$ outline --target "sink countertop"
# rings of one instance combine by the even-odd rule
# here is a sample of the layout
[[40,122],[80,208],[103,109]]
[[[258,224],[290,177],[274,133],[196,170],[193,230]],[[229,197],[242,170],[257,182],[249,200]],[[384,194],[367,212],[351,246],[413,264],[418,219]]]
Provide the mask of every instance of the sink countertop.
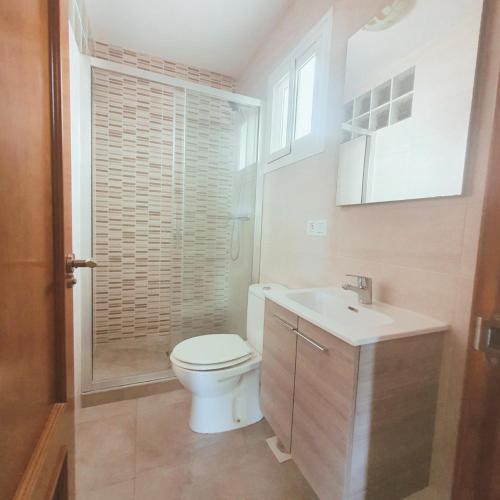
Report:
[[289,310],[305,320],[332,334],[353,346],[359,346],[388,340],[444,331],[448,330],[448,325],[440,320],[374,300],[372,305],[363,305],[358,303],[358,297],[356,293],[338,288],[313,288],[311,289],[294,289],[275,291],[266,291],[265,296],[279,305]]

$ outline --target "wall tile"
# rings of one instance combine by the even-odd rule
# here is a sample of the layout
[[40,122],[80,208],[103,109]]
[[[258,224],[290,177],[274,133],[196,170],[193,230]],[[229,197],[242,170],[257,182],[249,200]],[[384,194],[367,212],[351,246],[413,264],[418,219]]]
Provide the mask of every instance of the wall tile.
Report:
[[[239,115],[232,110],[228,102],[202,94],[95,68],[92,75],[93,232],[94,254],[99,263],[94,275],[94,336],[96,345],[112,342],[131,347],[130,340],[158,349],[162,338],[165,351],[188,336],[225,332],[231,306],[229,292],[231,222],[229,216],[245,178],[235,172],[238,144],[235,129]],[[227,76],[149,56],[95,41],[91,50],[95,56],[233,91],[234,81]]]

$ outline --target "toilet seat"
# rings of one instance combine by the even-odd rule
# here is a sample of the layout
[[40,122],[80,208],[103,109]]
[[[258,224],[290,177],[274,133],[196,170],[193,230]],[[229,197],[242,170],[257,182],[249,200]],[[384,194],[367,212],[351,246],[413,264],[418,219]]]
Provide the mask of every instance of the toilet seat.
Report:
[[243,363],[254,356],[254,352],[247,342],[237,335],[231,334],[211,334],[194,337],[181,342],[173,349],[170,358],[172,363],[187,370],[200,371],[211,371],[227,368]]
[[226,363],[207,365],[199,365],[182,362],[171,356],[171,360],[172,364],[176,366],[187,370],[194,371],[216,371],[231,368],[247,362],[253,358],[252,352],[250,355],[241,359],[231,361]]

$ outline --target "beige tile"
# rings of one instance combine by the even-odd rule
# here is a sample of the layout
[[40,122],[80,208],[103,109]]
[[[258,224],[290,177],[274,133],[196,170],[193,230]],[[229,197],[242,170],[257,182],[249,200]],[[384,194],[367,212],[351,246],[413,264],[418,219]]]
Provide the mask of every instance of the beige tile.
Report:
[[169,467],[160,467],[138,474],[136,478],[135,491],[135,500],[166,500],[164,499],[175,500],[185,498],[192,483],[192,473],[189,464]]
[[196,434],[189,429],[190,394],[183,389],[163,394],[141,398],[133,402],[114,403],[90,409],[77,426],[77,472],[78,500],[123,498],[129,500],[135,484],[134,500],[176,499],[197,500],[201,498],[223,500],[244,499],[288,500],[316,498],[293,462],[278,464],[264,440],[273,433],[266,420],[238,430],[216,434]]
[[467,203],[462,199],[418,202],[410,202],[390,204],[376,204],[369,207],[363,206],[339,209],[336,218],[336,229],[337,245],[335,251],[338,255],[390,264],[446,273],[455,271],[460,264],[462,255],[464,231]]
[[196,477],[208,478],[212,478],[224,475],[223,471],[240,463],[247,451],[247,447],[243,431],[241,429],[222,433],[209,435],[208,439],[194,452],[191,461],[192,470]]
[[332,283],[337,286],[346,281],[346,273],[367,275],[373,277],[373,287],[374,299],[435,317],[448,323],[452,322],[457,294],[458,279],[456,275],[423,270],[410,267],[397,266],[387,263],[375,262],[345,257],[337,257],[335,271],[331,274]]
[[137,405],[137,400],[128,400],[124,401],[121,401],[84,408],[79,409],[75,412],[76,422],[77,424],[96,420],[101,420],[110,417],[122,415],[135,416]]
[[196,500],[200,499],[213,500],[224,500],[237,499],[246,500],[248,497],[243,485],[237,476],[235,476],[231,469],[223,471],[219,474],[208,477],[197,477],[186,489],[182,498],[189,500]]
[[113,415],[115,416],[80,423],[76,427],[76,473],[77,489],[82,490],[94,489],[134,478],[135,474],[135,428],[136,422],[135,415]]
[[282,464],[278,463],[269,448],[266,442],[258,442],[247,450],[244,462],[241,467],[242,481],[244,482],[248,497],[254,499],[262,498],[285,499],[316,499],[317,497],[302,475],[293,461],[289,461]]
[[129,480],[89,491],[84,491],[78,492],[77,490],[76,500],[134,500],[134,480]]
[[[168,402],[168,398],[159,399],[155,408],[151,402],[139,402],[137,428],[136,472],[140,472],[161,466],[174,466],[186,464],[191,464],[199,472],[199,464],[206,464],[210,467],[232,459],[246,444],[244,432],[239,430],[215,434],[201,434],[191,431],[188,424],[190,408],[190,401],[184,401],[172,403]],[[181,393],[175,396],[185,398]]]
[[246,498],[238,467],[244,464],[246,452],[244,434],[242,429],[230,432],[212,435],[200,436],[202,440],[197,443],[189,435],[186,444],[188,451],[179,459],[185,463],[160,467],[143,472],[139,472],[136,479],[136,499],[163,499],[166,491],[169,491],[169,499],[205,499]]
[[140,472],[161,466],[170,466],[179,465],[191,462],[200,448],[217,439],[212,435],[197,434],[191,431],[188,425],[190,406],[190,401],[183,401],[170,404],[162,400],[156,407],[146,403],[145,409],[140,402],[137,417],[137,437],[136,470]]
[[181,403],[190,403],[191,395],[186,389],[180,389],[164,393],[143,397],[137,400],[138,411],[142,414],[152,411],[160,411],[160,408],[174,404]]
[[168,370],[171,366],[167,352],[169,347],[167,342],[162,350],[154,350],[143,347],[139,341],[137,346],[129,346],[123,347],[117,342],[109,342],[98,345],[95,350],[93,358],[93,378],[96,380],[101,380],[148,373],[162,372]]
[[257,442],[265,441],[268,438],[273,436],[274,434],[273,430],[265,419],[263,419],[257,423],[243,428],[241,431],[245,440],[245,443],[248,447]]
[[161,380],[155,380],[138,385],[124,386],[107,390],[82,394],[82,404],[85,408],[93,406],[98,406],[114,402],[141,398],[152,395],[159,394],[181,389],[183,387],[176,378]]
[[284,464],[278,464],[264,440],[246,448],[240,452],[234,452],[232,461],[222,462],[218,472],[210,475],[205,474],[201,471],[197,471],[196,478],[193,484],[193,498],[197,498],[195,492],[201,492],[206,487],[210,493],[210,498],[244,498],[250,500],[264,499],[269,500],[276,500],[315,499],[316,495],[312,491],[293,462],[288,462]]

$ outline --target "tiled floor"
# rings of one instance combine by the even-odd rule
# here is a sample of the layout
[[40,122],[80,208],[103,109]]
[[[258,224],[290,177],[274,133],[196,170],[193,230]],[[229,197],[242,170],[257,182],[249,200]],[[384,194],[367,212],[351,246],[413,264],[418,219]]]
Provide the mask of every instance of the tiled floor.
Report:
[[98,344],[96,347],[93,360],[93,380],[99,380],[159,372],[163,372],[170,369],[171,365],[166,350],[153,349],[140,345],[136,347],[127,346],[127,347],[114,343],[107,344]]
[[182,389],[164,394],[83,409],[77,412],[77,500],[248,500],[284,500],[315,499],[316,497],[292,461],[279,465],[264,440],[273,434],[265,420],[254,425],[238,430],[220,434],[204,435],[194,433],[188,428],[189,394]]

